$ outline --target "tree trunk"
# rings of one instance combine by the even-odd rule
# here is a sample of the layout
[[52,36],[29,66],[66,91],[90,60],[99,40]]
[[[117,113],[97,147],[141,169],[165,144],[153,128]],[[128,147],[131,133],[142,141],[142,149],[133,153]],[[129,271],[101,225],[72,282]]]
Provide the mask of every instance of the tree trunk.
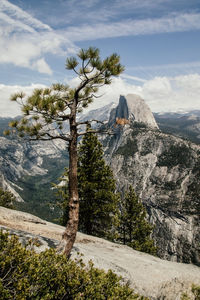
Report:
[[58,247],[58,252],[62,252],[68,257],[70,257],[70,253],[71,251],[76,238],[77,230],[78,232],[79,212],[79,200],[78,191],[77,168],[78,157],[77,152],[77,133],[76,116],[77,115],[73,114],[71,119],[70,120],[70,131],[71,139],[69,143],[69,218],[67,223],[66,228],[62,236],[62,240],[59,246]]

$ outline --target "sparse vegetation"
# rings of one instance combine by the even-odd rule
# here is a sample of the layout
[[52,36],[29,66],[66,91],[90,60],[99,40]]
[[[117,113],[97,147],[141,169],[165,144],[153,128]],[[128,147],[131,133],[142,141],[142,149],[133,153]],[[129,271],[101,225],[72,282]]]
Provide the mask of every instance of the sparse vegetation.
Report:
[[187,146],[184,144],[175,144],[177,145],[172,145],[160,155],[158,161],[157,165],[160,166],[166,166],[170,168],[171,168],[178,165],[181,167],[190,167],[191,159],[191,151],[188,146]]
[[8,233],[3,233],[0,230],[0,294],[1,300],[31,300],[35,299],[42,300],[76,300],[80,299],[113,300],[121,300],[146,299],[135,294],[128,284],[122,284],[121,279],[110,270],[108,272],[95,268],[91,261],[87,267],[83,263],[81,259],[76,261],[69,260],[63,255],[57,255],[53,249],[47,250],[37,255],[33,250],[29,250],[21,245],[16,236],[9,237]]
[[[193,284],[191,290],[193,294],[192,300],[200,300],[200,286],[194,285]],[[191,296],[190,298],[187,293],[183,293],[181,297],[181,300],[191,300]]]
[[137,141],[135,140],[131,140],[133,139],[128,138],[125,145],[119,147],[115,153],[115,155],[123,155],[124,157],[133,156],[138,150]]
[[156,253],[156,248],[154,242],[151,238],[151,235],[153,227],[149,224],[146,218],[147,213],[141,201],[137,195],[131,185],[126,193],[124,199],[122,199],[121,208],[121,212],[119,232],[120,234],[119,240],[123,243],[131,247],[136,250],[148,253],[155,255]]

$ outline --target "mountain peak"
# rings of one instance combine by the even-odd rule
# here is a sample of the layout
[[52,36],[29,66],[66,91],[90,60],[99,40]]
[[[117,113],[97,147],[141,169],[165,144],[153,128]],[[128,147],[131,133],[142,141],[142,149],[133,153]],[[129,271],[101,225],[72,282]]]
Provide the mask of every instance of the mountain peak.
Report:
[[130,121],[133,121],[145,123],[147,125],[152,128],[158,128],[158,126],[150,109],[146,103],[139,95],[133,94],[129,94],[126,96],[120,95],[119,102],[118,106],[111,111],[111,113],[109,123],[111,125],[116,122],[116,119],[126,119]]

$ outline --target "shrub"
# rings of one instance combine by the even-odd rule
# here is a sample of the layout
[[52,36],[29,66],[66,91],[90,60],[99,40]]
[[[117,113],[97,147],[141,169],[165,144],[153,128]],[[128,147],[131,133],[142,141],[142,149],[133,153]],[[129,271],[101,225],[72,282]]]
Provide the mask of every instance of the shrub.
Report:
[[95,268],[91,261],[87,267],[83,263],[81,259],[75,261],[69,260],[63,255],[57,255],[53,249],[47,250],[39,254],[35,253],[34,251],[22,246],[16,236],[9,237],[9,234],[1,231],[0,234],[0,294],[2,300],[34,300],[49,300],[51,299],[56,300],[67,299],[71,300],[86,299],[121,299],[144,299],[134,293],[127,284],[122,285],[120,278],[110,270],[108,272]]
[[193,299],[194,300],[200,300],[200,286],[197,286],[193,284],[191,290],[193,294],[193,295],[192,299],[188,296],[188,295],[187,293],[183,293],[181,297],[181,300],[191,300]]
[[200,286],[193,285],[192,288],[192,293],[194,294],[195,300],[200,300]]
[[9,191],[4,191],[1,187],[0,190],[0,206],[3,206],[4,207],[13,209],[14,207],[13,203],[17,200],[16,199],[14,195]]

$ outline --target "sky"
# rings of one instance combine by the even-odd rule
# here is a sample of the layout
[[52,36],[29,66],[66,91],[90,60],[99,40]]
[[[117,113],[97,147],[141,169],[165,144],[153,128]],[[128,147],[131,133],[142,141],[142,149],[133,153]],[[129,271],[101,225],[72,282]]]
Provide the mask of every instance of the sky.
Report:
[[125,67],[124,73],[119,78],[114,78],[111,85],[103,88],[101,92],[102,96],[92,104],[91,108],[97,108],[112,102],[118,102],[119,95],[138,94],[145,100],[153,112],[165,112],[186,111],[200,108],[200,0],[78,0],[0,0],[0,117],[17,116],[21,109],[9,100],[10,95],[18,91],[24,91],[28,96],[36,87],[45,87],[57,82],[75,85],[77,81],[74,73],[65,69],[66,58],[77,53],[81,48],[85,49],[90,46],[99,48],[102,59],[113,53],[120,54],[121,62]]

